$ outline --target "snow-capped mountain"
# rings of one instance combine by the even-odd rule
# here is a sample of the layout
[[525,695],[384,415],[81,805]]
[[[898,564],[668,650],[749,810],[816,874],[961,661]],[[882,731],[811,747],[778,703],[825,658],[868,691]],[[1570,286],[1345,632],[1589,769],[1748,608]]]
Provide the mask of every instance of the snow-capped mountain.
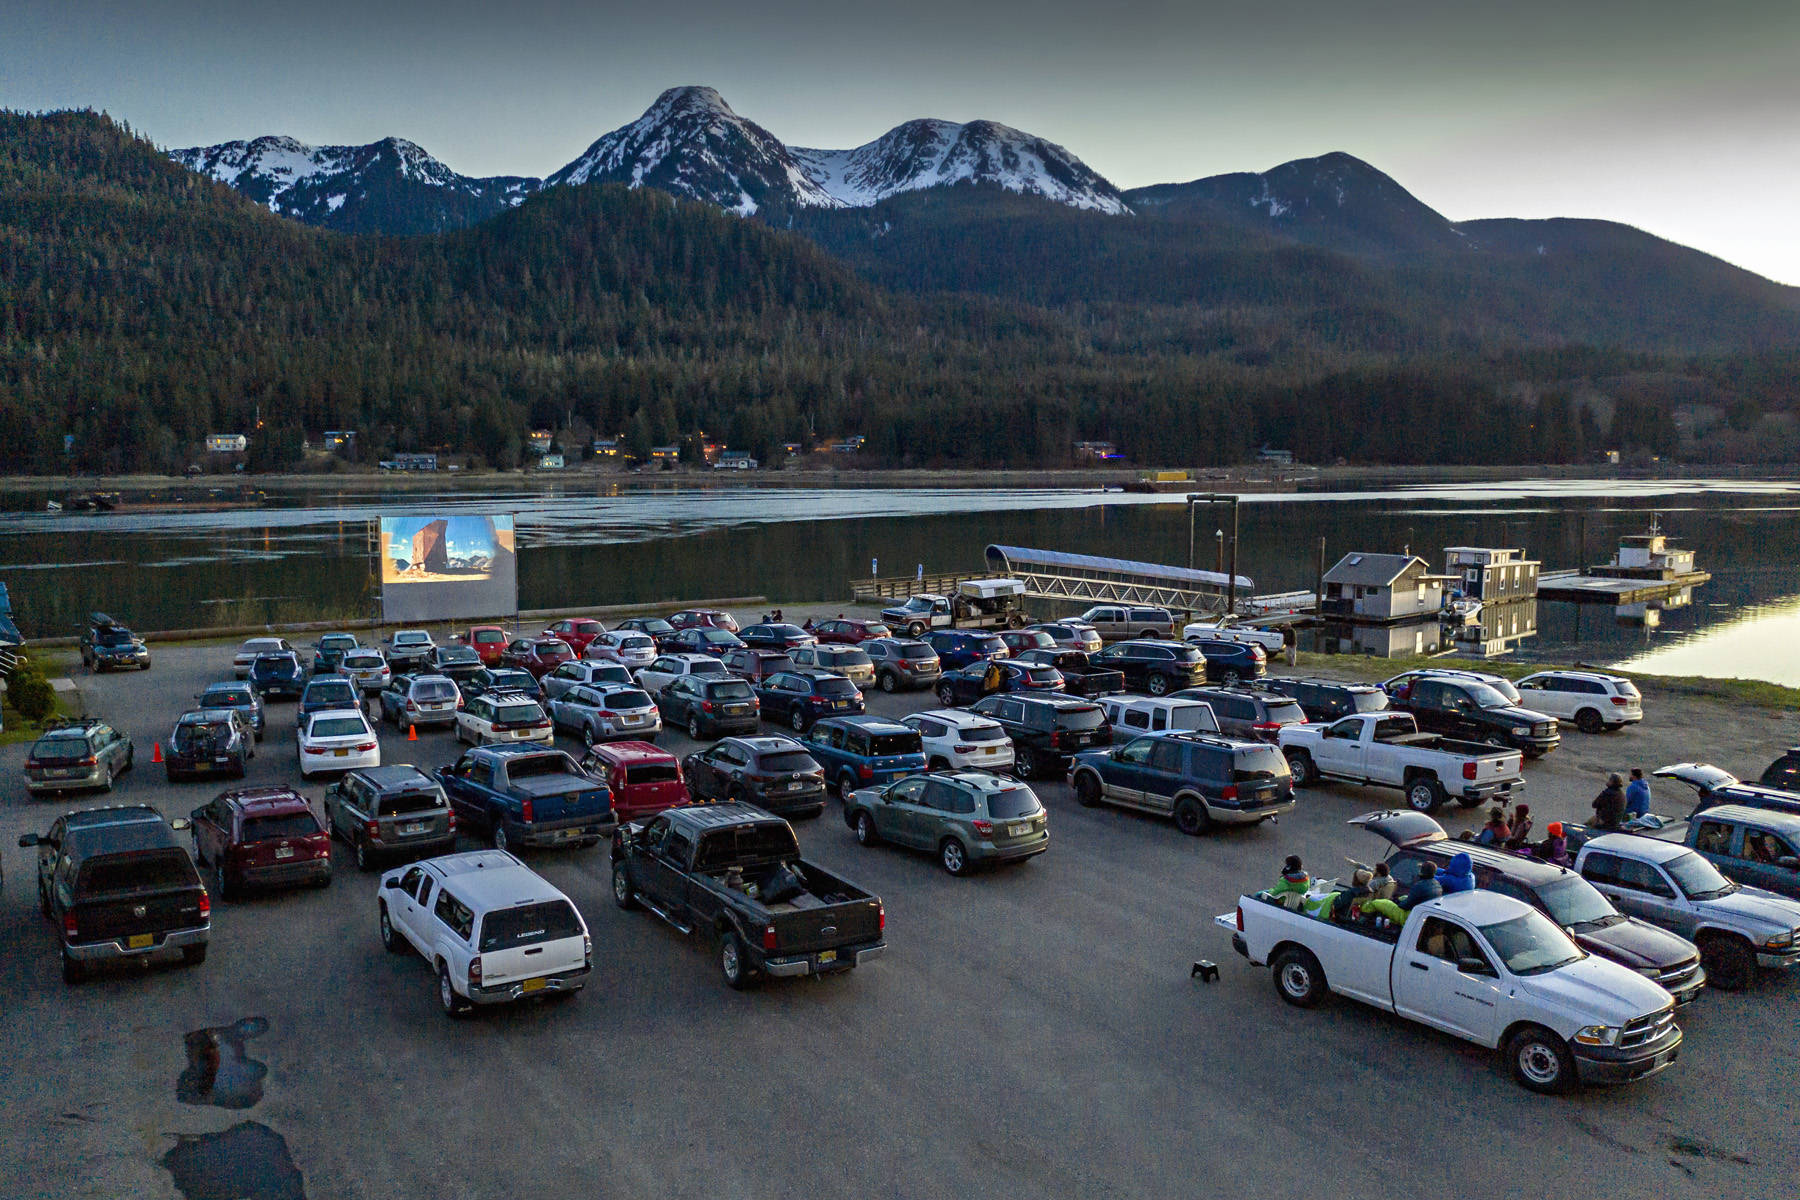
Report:
[[191,169],[229,185],[274,212],[307,223],[350,232],[420,233],[464,227],[519,203],[539,186],[539,180],[515,177],[471,178],[457,173],[412,142],[392,137],[360,146],[309,146],[289,137],[267,136],[251,140],[170,151],[170,157]]
[[872,142],[850,150],[792,149],[791,153],[809,179],[843,207],[865,207],[902,192],[967,183],[993,185],[1012,192],[1038,196],[1073,207],[1117,215],[1130,212],[1117,188],[1061,146],[990,120],[960,124],[924,118],[904,123]]

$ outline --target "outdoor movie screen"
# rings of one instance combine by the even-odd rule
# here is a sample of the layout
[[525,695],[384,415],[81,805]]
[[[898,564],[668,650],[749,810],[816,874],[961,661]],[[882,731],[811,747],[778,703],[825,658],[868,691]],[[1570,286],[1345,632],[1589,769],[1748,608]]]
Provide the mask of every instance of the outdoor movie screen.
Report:
[[516,549],[512,514],[496,515],[442,515],[381,517],[379,528],[379,549],[382,586],[382,614],[384,621],[417,621],[512,614],[517,611]]

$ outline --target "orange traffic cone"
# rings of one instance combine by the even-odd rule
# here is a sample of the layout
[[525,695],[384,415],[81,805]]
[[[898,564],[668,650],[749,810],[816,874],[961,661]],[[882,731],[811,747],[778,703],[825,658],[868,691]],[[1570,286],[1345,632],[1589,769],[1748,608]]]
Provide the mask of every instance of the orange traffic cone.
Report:
[[163,763],[163,753],[161,748],[160,741],[153,743],[153,750],[152,763]]
[[409,724],[408,729],[408,741],[413,742],[417,742],[416,725]]

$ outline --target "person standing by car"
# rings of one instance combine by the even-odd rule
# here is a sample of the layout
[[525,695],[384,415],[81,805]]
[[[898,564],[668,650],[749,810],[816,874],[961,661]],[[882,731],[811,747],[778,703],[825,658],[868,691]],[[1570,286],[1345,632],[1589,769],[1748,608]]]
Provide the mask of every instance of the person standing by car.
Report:
[[1631,779],[1625,791],[1626,800],[1625,813],[1627,818],[1634,819],[1648,815],[1650,811],[1652,799],[1650,786],[1644,776],[1642,769],[1634,767],[1630,773]]
[[1594,827],[1603,830],[1616,830],[1620,828],[1626,812],[1627,804],[1623,777],[1614,772],[1608,778],[1606,786],[1596,797],[1592,803]]

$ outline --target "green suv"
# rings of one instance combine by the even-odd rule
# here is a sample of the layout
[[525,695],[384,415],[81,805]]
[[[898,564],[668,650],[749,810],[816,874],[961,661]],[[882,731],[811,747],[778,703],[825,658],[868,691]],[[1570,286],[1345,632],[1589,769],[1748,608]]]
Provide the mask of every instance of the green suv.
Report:
[[982,863],[1013,861],[1043,853],[1048,848],[1047,813],[1030,787],[1014,778],[976,770],[921,773],[881,786],[856,791],[845,796],[844,816],[859,843],[867,847],[884,842],[934,853],[947,873],[960,877]]

